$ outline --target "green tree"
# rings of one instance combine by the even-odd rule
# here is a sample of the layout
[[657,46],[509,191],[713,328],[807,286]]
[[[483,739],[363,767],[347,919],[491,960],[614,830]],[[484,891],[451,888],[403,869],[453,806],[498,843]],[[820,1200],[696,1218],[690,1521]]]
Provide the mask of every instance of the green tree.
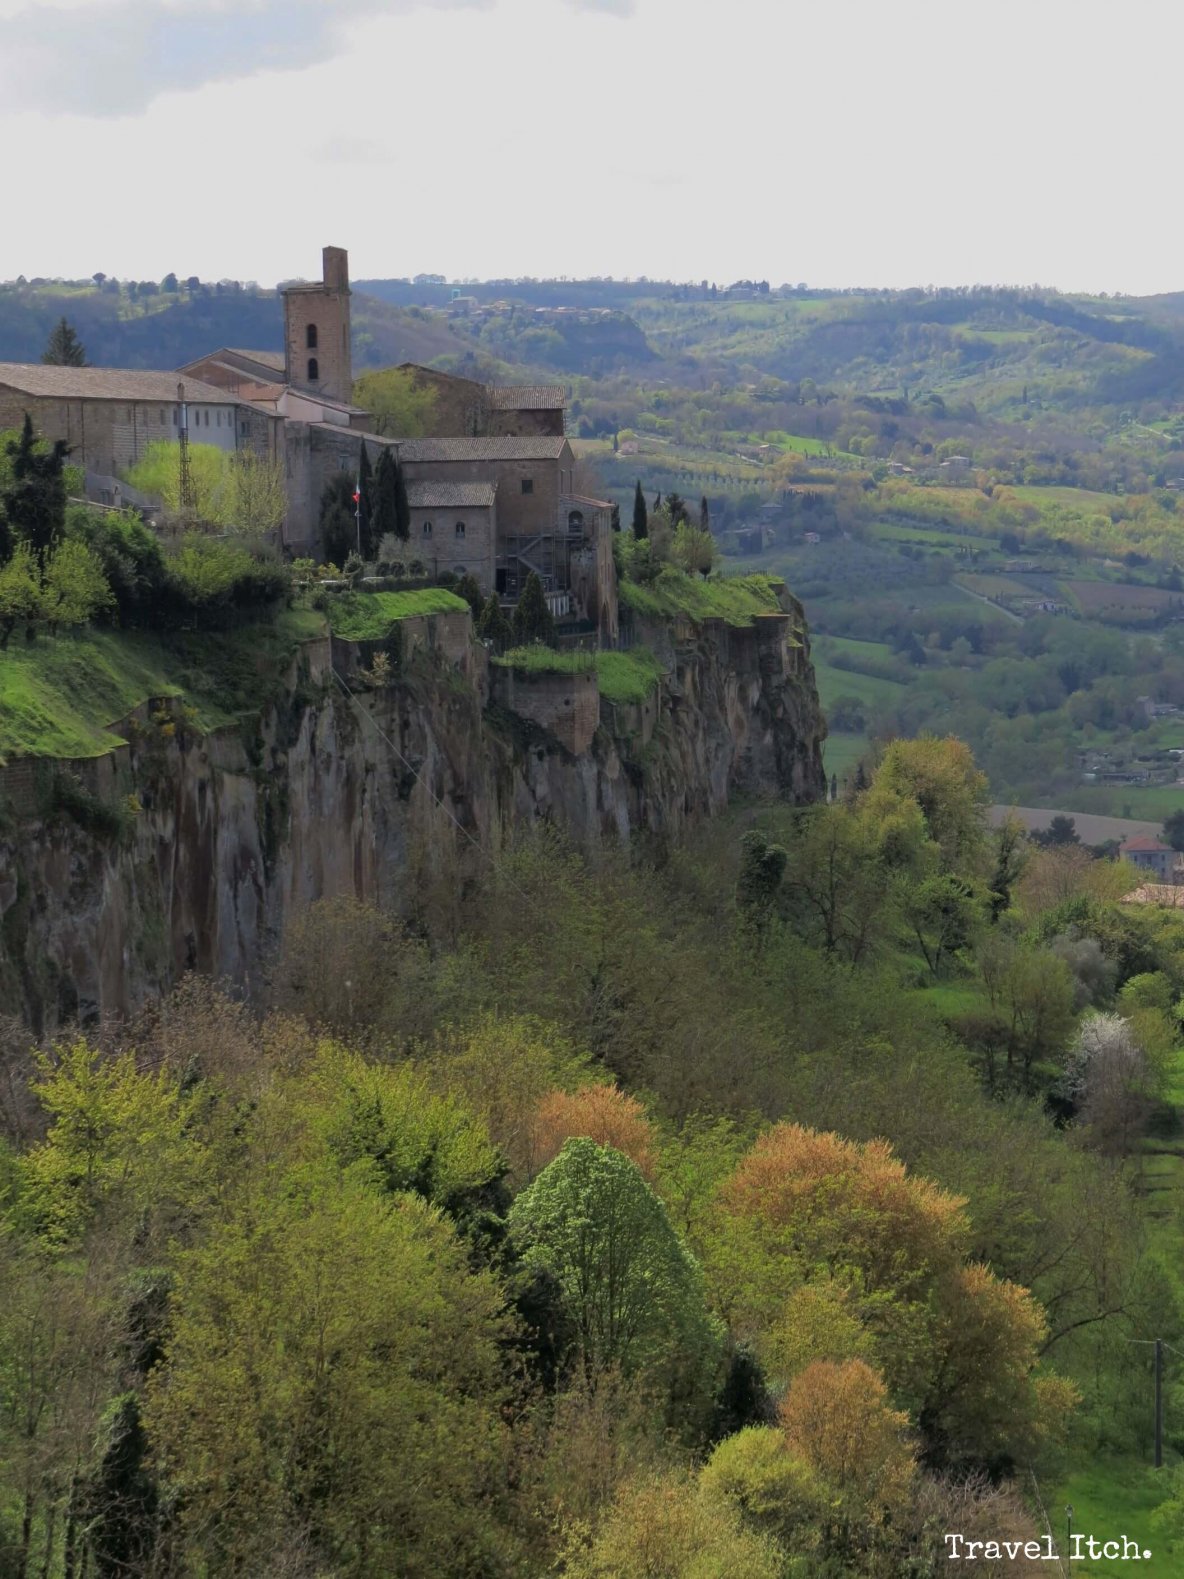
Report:
[[414,373],[408,369],[395,367],[365,372],[354,382],[353,403],[371,413],[375,420],[375,432],[379,435],[401,438],[420,438],[429,432],[436,405],[436,392],[429,387],[417,385]]
[[469,604],[474,620],[478,619],[483,612],[486,600],[475,577],[470,573],[466,573],[459,581],[453,590]]
[[348,473],[338,472],[329,478],[322,492],[319,514],[320,533],[325,561],[342,567],[349,555],[356,551],[358,529],[354,505],[355,480]]
[[365,562],[373,559],[377,543],[377,539],[373,532],[373,505],[374,483],[373,471],[367,448],[363,441],[360,451],[358,474],[358,490],[360,497],[356,504],[357,518],[360,528],[359,540],[361,557]]
[[788,860],[788,853],[784,847],[770,842],[761,830],[751,829],[741,839],[741,862],[736,887],[736,903],[742,917],[760,933],[766,929],[773,916],[777,897]]
[[52,331],[41,357],[42,363],[52,365],[82,367],[88,365],[85,350],[75,331],[63,315]]
[[528,576],[514,611],[512,622],[513,639],[516,645],[527,645],[538,642],[551,647],[555,643],[555,625],[553,617],[547,605],[541,580],[533,570]]
[[705,580],[710,573],[716,560],[716,543],[711,533],[691,524],[685,517],[677,524],[671,544],[670,555],[673,562],[688,574],[700,573]]
[[53,633],[62,626],[71,627],[83,625],[100,613],[115,606],[115,597],[105,575],[102,561],[92,549],[80,541],[67,539],[57,546],[46,561],[42,591],[41,616]]
[[477,622],[476,632],[479,637],[492,643],[496,652],[504,652],[513,640],[513,629],[501,606],[497,593],[493,591],[486,601]]
[[36,439],[30,414],[26,413],[18,440],[7,442],[7,452],[11,467],[11,482],[0,497],[0,506],[14,538],[27,543],[40,565],[59,541],[64,530],[66,506],[65,461],[70,449],[64,440],[56,440],[49,449]]
[[648,535],[648,514],[645,499],[641,487],[640,478],[636,484],[632,520],[632,534],[635,540],[644,540]]
[[11,557],[0,568],[0,651],[7,647],[13,631],[22,622],[31,627],[40,619],[43,608],[43,598],[37,564],[28,543],[18,543]]
[[719,1360],[720,1336],[705,1307],[699,1266],[679,1240],[660,1201],[629,1157],[586,1138],[573,1138],[516,1200],[509,1215],[510,1231],[527,1266],[550,1273],[557,1279],[577,1334],[578,1360],[590,1383],[610,1368],[641,1375],[702,1405]]
[[385,537],[398,535],[398,487],[397,468],[392,446],[383,445],[374,474],[373,491],[372,532],[375,543],[380,544]]
[[1184,851],[1184,808],[1171,813],[1163,822],[1163,838],[1175,851]]
[[167,1359],[150,1378],[145,1413],[147,1432],[178,1502],[192,1564],[209,1573],[261,1573],[296,1540],[318,1549],[318,1564],[338,1573],[473,1576],[489,1572],[490,1504],[501,1449],[499,1340],[505,1335],[504,1294],[490,1274],[469,1272],[464,1246],[436,1210],[414,1197],[377,1194],[363,1164],[345,1171],[311,1161],[233,1204],[215,1236],[179,1256]]
[[410,539],[410,508],[407,494],[405,473],[402,465],[396,462],[396,534],[399,539],[405,542]]
[[282,462],[275,457],[260,455],[249,448],[235,452],[229,463],[229,486],[226,491],[227,509],[222,513],[226,518],[223,523],[250,535],[266,537],[279,531],[287,511],[287,493]]
[[939,976],[944,966],[970,944],[982,915],[982,906],[972,886],[964,880],[950,873],[931,876],[918,883],[911,875],[902,879],[902,912],[933,976]]

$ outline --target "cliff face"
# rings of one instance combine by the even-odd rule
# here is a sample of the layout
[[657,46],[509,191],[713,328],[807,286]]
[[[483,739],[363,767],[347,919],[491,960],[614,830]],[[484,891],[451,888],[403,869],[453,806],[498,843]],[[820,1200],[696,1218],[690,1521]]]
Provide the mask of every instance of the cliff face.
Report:
[[319,897],[349,894],[408,914],[433,878],[446,893],[486,866],[514,828],[548,816],[588,850],[643,829],[668,834],[722,809],[733,792],[765,793],[805,803],[822,795],[821,722],[800,608],[786,595],[784,609],[740,630],[718,623],[634,632],[664,656],[671,674],[645,703],[619,707],[601,700],[589,676],[515,676],[489,667],[485,650],[471,641],[467,614],[405,623],[402,658],[393,681],[378,684],[367,651],[327,639],[304,648],[283,692],[250,727],[198,737],[168,705],[145,708],[120,727],[126,747],[85,763],[16,762],[0,770],[0,1012],[20,1013],[42,1032],[69,1018],[124,1013],[189,967],[256,987],[292,911]]

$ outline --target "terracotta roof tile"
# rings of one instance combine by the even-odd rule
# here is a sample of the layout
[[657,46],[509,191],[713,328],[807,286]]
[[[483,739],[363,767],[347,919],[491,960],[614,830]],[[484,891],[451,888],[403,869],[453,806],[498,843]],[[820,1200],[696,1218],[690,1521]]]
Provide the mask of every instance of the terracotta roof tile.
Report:
[[232,392],[171,371],[62,366],[39,364],[0,363],[0,383],[35,398],[104,399],[166,403],[178,400],[178,383],[184,383],[186,401],[191,403],[231,405],[239,402]]
[[555,436],[528,436],[522,437],[411,439],[398,441],[399,460],[404,462],[501,461],[558,459],[567,443],[566,438]]

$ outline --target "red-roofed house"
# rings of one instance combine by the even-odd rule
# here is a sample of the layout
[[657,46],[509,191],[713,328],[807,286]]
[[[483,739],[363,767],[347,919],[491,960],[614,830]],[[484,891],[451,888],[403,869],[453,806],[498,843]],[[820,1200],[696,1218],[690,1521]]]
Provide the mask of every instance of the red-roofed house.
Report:
[[1175,850],[1152,837],[1141,835],[1126,840],[1120,847],[1120,856],[1141,869],[1153,874],[1155,880],[1162,883],[1171,883],[1178,855]]

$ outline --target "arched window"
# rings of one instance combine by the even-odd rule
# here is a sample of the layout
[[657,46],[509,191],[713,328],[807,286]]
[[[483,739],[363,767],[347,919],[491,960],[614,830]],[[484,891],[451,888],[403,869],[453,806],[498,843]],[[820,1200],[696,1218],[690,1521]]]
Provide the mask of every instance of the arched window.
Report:
[[307,374],[309,382],[316,382],[319,378],[319,368],[317,359],[314,357],[309,357],[307,365],[308,372]]
[[316,350],[318,345],[317,334],[317,328],[315,324],[309,324],[306,328],[306,348],[310,350]]
[[458,521],[455,525],[455,536],[458,538],[465,538],[466,527],[464,521]]
[[422,528],[422,536],[431,536],[433,531],[433,523],[429,520],[424,520]]
[[584,527],[584,518],[582,512],[577,509],[574,509],[569,512],[568,521],[568,530],[570,535],[583,535]]

